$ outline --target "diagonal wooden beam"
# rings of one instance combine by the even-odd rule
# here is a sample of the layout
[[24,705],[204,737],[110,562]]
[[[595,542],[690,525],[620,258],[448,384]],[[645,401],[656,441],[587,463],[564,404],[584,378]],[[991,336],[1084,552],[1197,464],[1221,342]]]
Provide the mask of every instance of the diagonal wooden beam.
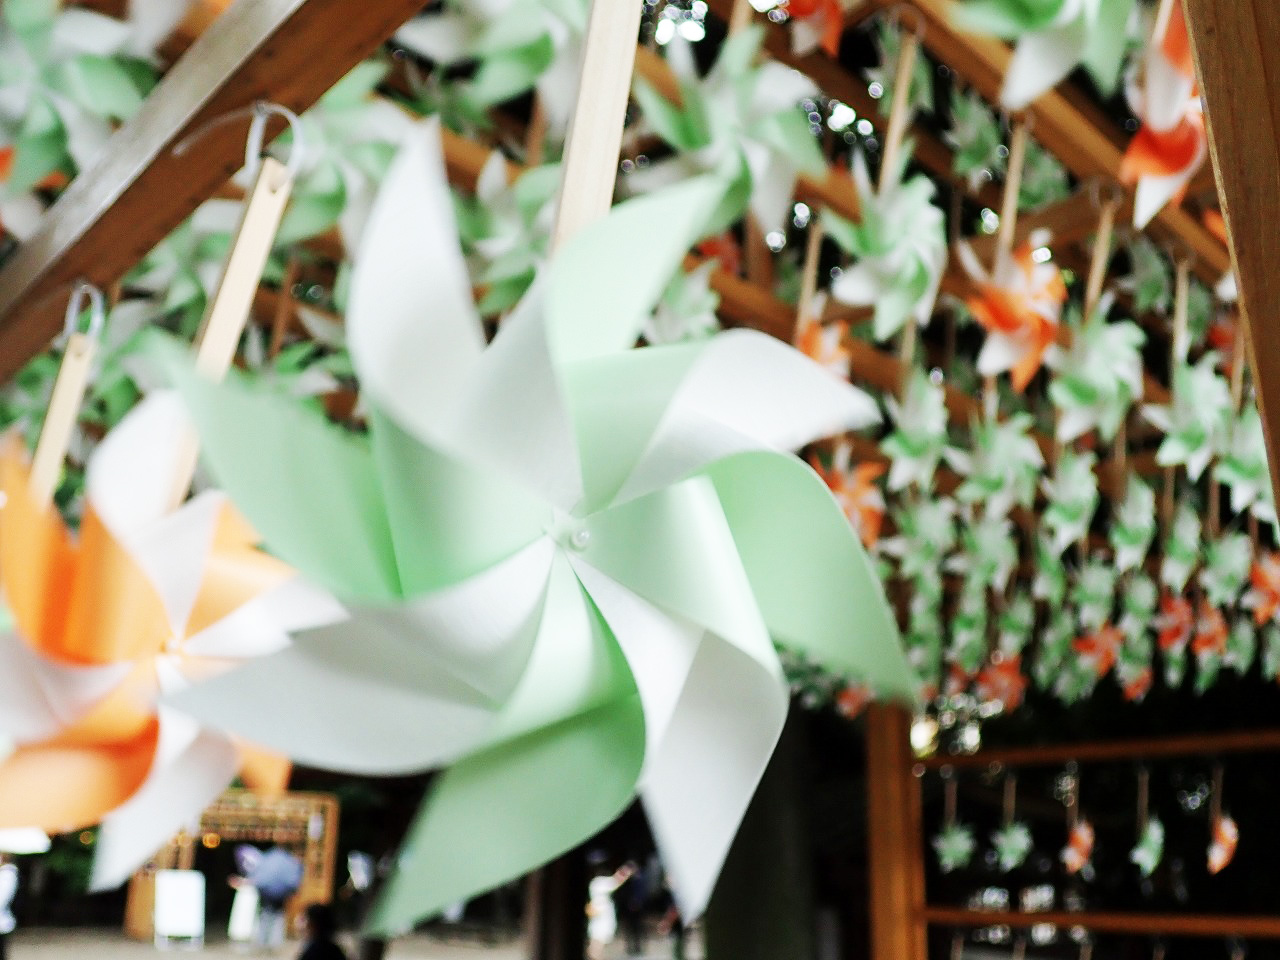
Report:
[[1280,6],[1273,0],[1184,0],[1188,26],[1208,120],[1210,149],[1230,247],[1236,266],[1240,292],[1240,310],[1266,439],[1273,489],[1280,490],[1280,344],[1275,335],[1276,317],[1280,312],[1280,234],[1275,226],[1280,222],[1280,64],[1274,55],[1280,40]]
[[209,130],[196,147],[175,157],[172,147],[213,120],[265,98],[299,111],[308,107],[348,71],[369,54],[422,5],[420,0],[254,0],[233,4],[192,46],[153,92],[137,116],[117,132],[95,166],[81,173],[46,215],[39,230],[17,252],[0,273],[0,383],[46,346],[59,329],[64,298],[57,293],[82,277],[104,287],[116,281],[185,218],[242,164],[246,124],[223,124]]

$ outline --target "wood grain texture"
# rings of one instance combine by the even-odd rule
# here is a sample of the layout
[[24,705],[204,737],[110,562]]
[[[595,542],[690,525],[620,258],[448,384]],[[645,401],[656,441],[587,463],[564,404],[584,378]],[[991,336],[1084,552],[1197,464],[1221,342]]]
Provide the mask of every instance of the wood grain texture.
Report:
[[76,178],[45,217],[38,232],[19,249],[0,273],[0,383],[46,346],[59,328],[61,303],[51,292],[84,278],[105,289],[116,281],[220,186],[241,165],[246,126],[228,123],[210,130],[197,148],[175,157],[172,146],[213,119],[265,98],[299,111],[309,106],[422,6],[418,0],[370,0],[356,5],[340,0],[255,0],[232,5],[192,46],[160,83],[137,116],[117,132],[99,161]]
[[1271,0],[1185,0],[1186,17],[1208,122],[1210,149],[1229,243],[1236,265],[1240,295],[1239,304],[1266,441],[1273,488],[1280,491],[1280,344],[1274,333],[1280,306],[1280,234],[1275,227],[1280,220],[1280,66],[1274,53],[1280,40],[1280,5]]
[[1236,936],[1252,939],[1280,939],[1280,917],[1267,916],[1121,913],[1052,911],[1048,912],[1025,912],[986,911],[947,907],[927,907],[922,914],[929,925],[956,928],[1003,926],[1024,929],[1042,924],[1051,924],[1064,928],[1081,927],[1094,934],[1146,934],[1156,936],[1230,937]]

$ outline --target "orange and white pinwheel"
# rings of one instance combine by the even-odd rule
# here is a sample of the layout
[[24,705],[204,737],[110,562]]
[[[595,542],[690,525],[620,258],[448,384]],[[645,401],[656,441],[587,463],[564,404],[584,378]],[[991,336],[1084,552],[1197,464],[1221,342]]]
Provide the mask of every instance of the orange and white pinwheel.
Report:
[[1243,606],[1252,609],[1256,626],[1262,626],[1271,621],[1276,621],[1280,612],[1280,553],[1268,552],[1259,556],[1252,565],[1250,576],[1251,586],[1242,599]]
[[887,467],[884,463],[866,462],[851,467],[852,448],[846,441],[836,446],[829,468],[815,458],[811,458],[810,463],[828,486],[865,547],[870,549],[878,542],[886,509],[884,495],[876,481],[886,472]]
[[1195,626],[1194,612],[1191,603],[1183,596],[1165,593],[1160,600],[1159,613],[1152,623],[1158,631],[1158,643],[1161,650],[1167,652],[1183,649],[1190,640]]
[[1198,95],[1189,41],[1181,4],[1162,4],[1170,13],[1158,26],[1140,64],[1136,63],[1127,80],[1127,95],[1131,109],[1143,123],[1128,146],[1120,167],[1121,181],[1136,185],[1134,225],[1143,229],[1167,203],[1180,204],[1189,184],[1207,158],[1208,144],[1202,105]]
[[816,318],[821,312],[821,301],[814,304],[814,317],[805,319],[796,339],[797,349],[839,378],[845,380],[849,379],[851,352],[844,344],[849,332],[849,324],[845,321],[838,321],[824,325]]
[[854,683],[843,688],[836,694],[834,702],[838,713],[847,719],[856,719],[874,699],[874,693],[865,685]]
[[820,48],[833,58],[838,56],[844,25],[844,12],[839,0],[787,0],[785,7],[792,24],[792,51],[798,55],[809,54]]
[[1229,635],[1227,623],[1222,611],[1207,600],[1201,599],[1192,644],[1192,651],[1199,657],[1215,655],[1219,656],[1226,651]]
[[1040,368],[1045,352],[1055,341],[1067,291],[1059,269],[1050,261],[1039,262],[1033,253],[1047,240],[1042,231],[1036,231],[1027,244],[1009,255],[1000,254],[993,270],[988,271],[968,244],[960,243],[957,254],[977,291],[965,300],[968,308],[988,333],[978,360],[978,372],[986,377],[1009,372],[1015,389],[1022,392]]
[[10,436],[0,453],[0,486],[6,501],[0,516],[0,584],[15,627],[0,649],[5,665],[18,663],[55,695],[31,708],[20,698],[0,702],[0,734],[11,738],[16,748],[0,765],[0,828],[35,827],[56,832],[102,823],[93,886],[103,888],[118,884],[219,794],[239,772],[248,785],[268,791],[284,789],[289,762],[210,730],[159,700],[245,659],[276,651],[288,645],[290,632],[340,619],[344,612],[332,599],[303,584],[290,568],[256,549],[256,536],[221,493],[210,490],[171,510],[182,466],[186,420],[175,396],[158,392],[139,405],[102,442],[88,465],[85,514],[78,538],[73,538],[56,510],[32,497],[25,455],[19,437]]
[[999,663],[991,662],[980,671],[976,680],[976,692],[980,700],[987,702],[997,702],[1003,705],[1004,710],[1011,711],[1020,706],[1024,698],[1028,682],[1027,678],[1022,671],[1021,655],[1005,656]]
[[1217,817],[1213,825],[1212,839],[1208,854],[1208,869],[1211,874],[1218,874],[1233,860],[1239,839],[1239,831],[1237,823],[1228,814]]
[[1077,874],[1090,863],[1095,842],[1095,830],[1089,821],[1081,819],[1070,829],[1067,846],[1061,851],[1060,858],[1068,874]]
[[1100,628],[1077,639],[1073,645],[1076,652],[1093,666],[1097,676],[1102,677],[1109,673],[1114,666],[1124,643],[1124,633],[1116,627],[1106,623]]

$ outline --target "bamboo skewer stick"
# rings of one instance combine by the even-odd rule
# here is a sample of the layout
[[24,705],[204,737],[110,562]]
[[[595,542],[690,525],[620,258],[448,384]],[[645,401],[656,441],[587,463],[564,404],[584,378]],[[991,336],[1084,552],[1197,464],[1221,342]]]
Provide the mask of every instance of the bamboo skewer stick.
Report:
[[1084,319],[1089,319],[1097,309],[1102,294],[1110,256],[1115,223],[1120,201],[1114,197],[1102,205],[1088,274],[1084,304]]
[[796,339],[802,334],[807,324],[821,321],[814,313],[814,302],[817,295],[818,275],[822,245],[824,237],[822,227],[818,219],[818,214],[815,210],[810,217],[801,276],[801,286],[796,315]]
[[[1188,347],[1188,306],[1190,271],[1190,262],[1184,258],[1178,262],[1176,272],[1173,326],[1171,341],[1171,372],[1176,370],[1185,360]],[[1167,535],[1172,523],[1175,504],[1175,473],[1173,467],[1166,467],[1163,476],[1164,483],[1161,504],[1162,521]]]
[[292,290],[298,280],[300,272],[300,262],[298,256],[294,255],[289,257],[280,287],[280,295],[275,307],[268,353],[269,359],[275,360],[282,348],[289,325],[294,316],[295,302]]
[[[1012,133],[1006,179],[1004,183],[993,267],[997,268],[1012,255],[1016,233],[1018,210],[1018,201],[1024,169],[1028,131],[1026,119],[1020,119],[1015,122]],[[988,419],[994,419],[998,411],[998,391],[995,376],[984,377],[983,390],[984,411]]]
[[882,155],[878,181],[878,191],[883,192],[891,185],[896,173],[905,133],[909,124],[911,112],[910,99],[910,88],[919,49],[920,41],[916,34],[903,31],[898,60],[896,67],[893,94]]

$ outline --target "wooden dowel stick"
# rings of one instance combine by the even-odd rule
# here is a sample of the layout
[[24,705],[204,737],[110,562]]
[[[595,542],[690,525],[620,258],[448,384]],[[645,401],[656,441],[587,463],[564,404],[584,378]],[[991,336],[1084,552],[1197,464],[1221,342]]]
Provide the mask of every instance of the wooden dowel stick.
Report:
[[734,0],[728,24],[728,31],[731,36],[750,26],[754,15],[754,11],[749,0]]
[[1112,240],[1119,201],[1113,198],[1102,206],[1088,274],[1084,304],[1084,319],[1089,319],[1097,308],[1102,293],[1110,258]]
[[1189,311],[1190,261],[1183,259],[1178,262],[1176,269],[1173,327],[1171,342],[1171,362],[1174,369],[1186,361],[1189,348]]
[[823,231],[818,212],[814,209],[810,218],[801,275],[801,288],[797,307],[796,326],[796,338],[801,335],[806,325],[811,322],[818,322],[821,318],[814,315],[813,306],[817,293],[818,275],[823,238]]
[[1145,767],[1141,767],[1138,773],[1137,796],[1137,813],[1138,833],[1140,838],[1145,832],[1148,825],[1150,809],[1149,795],[1150,781],[1150,771]]
[[[271,157],[264,157],[245,204],[224,272],[210,302],[199,336],[195,366],[199,374],[215,382],[222,381],[231,366],[292,188],[292,182],[284,166]],[[183,437],[178,454],[179,464],[171,497],[171,505],[174,509],[185,500],[195,473],[199,450],[198,439],[192,431]]]
[[919,39],[915,33],[903,31],[895,75],[893,94],[879,173],[878,186],[880,192],[884,192],[895,178],[903,141],[910,119],[910,88],[919,47]]
[[294,316],[295,302],[293,295],[293,288],[297,282],[300,272],[299,258],[295,255],[289,257],[280,287],[280,294],[275,306],[268,355],[269,359],[274,360],[281,350],[291,322]]
[[528,167],[540,166],[545,160],[545,143],[548,131],[548,118],[540,96],[535,93],[529,123],[526,132],[526,141],[525,162]]
[[564,153],[559,201],[550,245],[553,253],[578,231],[603,217],[612,205],[626,109],[628,103],[643,5],[629,0],[593,0],[589,14],[578,91]]
[[34,455],[29,480],[29,489],[34,500],[42,508],[52,501],[88,383],[97,344],[95,338],[79,333],[74,333],[69,336]]
[[1012,253],[1014,247],[1020,189],[1024,169],[1028,131],[1026,120],[1020,119],[1014,125],[1012,133],[1006,178],[1003,191],[996,247],[997,254],[996,264],[1000,262]]

